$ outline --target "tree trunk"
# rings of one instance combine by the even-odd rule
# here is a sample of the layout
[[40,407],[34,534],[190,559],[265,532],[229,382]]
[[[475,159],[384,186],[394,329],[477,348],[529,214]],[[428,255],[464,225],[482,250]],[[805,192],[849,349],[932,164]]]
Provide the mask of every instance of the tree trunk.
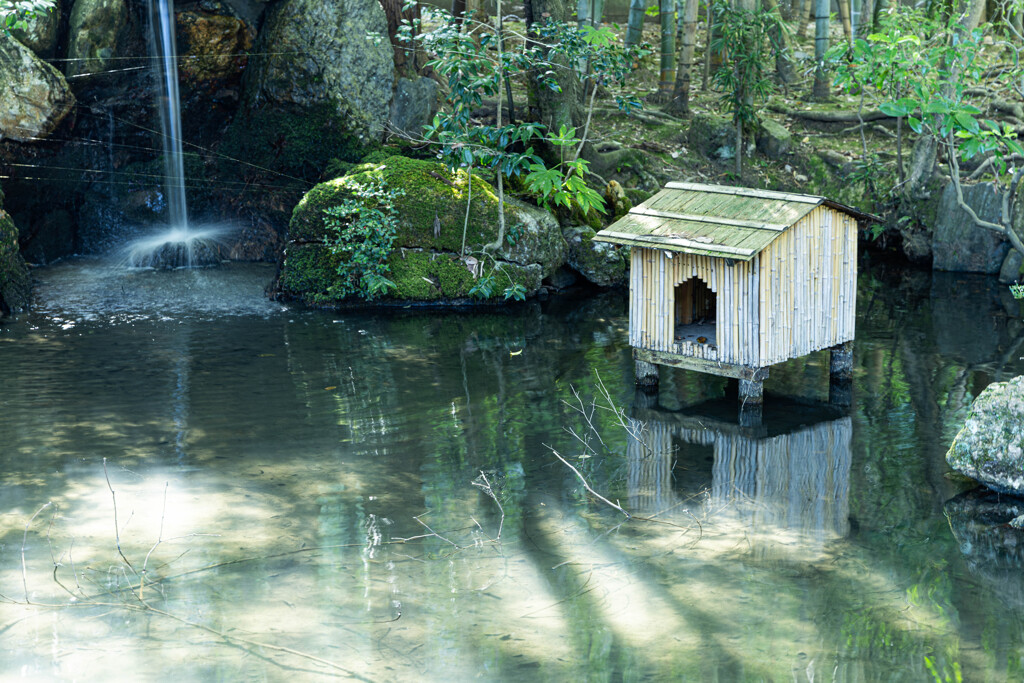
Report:
[[[795,73],[785,32],[780,29],[771,30],[770,39],[775,52],[776,70],[776,82],[784,88],[795,81]],[[763,9],[767,14],[778,10],[777,0],[762,0]]]
[[828,40],[830,5],[829,0],[815,0],[816,16],[815,26],[816,30],[815,37],[815,60],[816,64],[812,98],[819,101],[828,99],[830,92],[829,82],[824,67],[824,56],[828,49]]
[[661,46],[659,83],[657,97],[658,101],[666,101],[673,95],[676,77],[676,52],[674,19],[675,11],[675,0],[660,0],[659,13],[661,32]]
[[799,0],[799,7],[794,19],[798,22],[796,27],[795,34],[798,41],[803,41],[806,35],[807,26],[814,18],[815,6],[812,0]]
[[403,11],[404,0],[380,0],[385,12],[389,38],[393,48],[393,63],[398,74],[411,77],[416,76],[422,66],[422,60],[418,60],[419,53],[415,43],[408,43],[398,40],[397,31],[403,19],[413,22],[420,18],[420,5],[417,4]]
[[863,0],[860,19],[857,28],[857,37],[865,38],[874,30],[875,0]]
[[685,115],[689,113],[689,96],[692,79],[696,37],[699,0],[685,0],[685,5],[683,10],[680,14],[683,24],[680,57],[677,70],[675,87],[668,109],[670,113]]
[[[557,62],[551,67],[557,75],[560,92],[553,91],[540,83],[536,77],[529,78],[529,88],[533,119],[544,125],[550,131],[557,132],[563,125],[567,127],[577,127],[579,118],[580,82],[570,64]],[[532,13],[534,18],[549,16],[553,21],[568,22],[571,18],[569,9],[570,5],[562,0],[531,0]],[[540,154],[550,161],[558,161],[557,150],[542,149]]]
[[847,41],[848,42],[852,42],[852,29],[850,17],[850,0],[837,0],[838,12],[843,29],[844,35]]
[[[639,45],[642,40],[642,30],[646,7],[645,6],[644,0],[630,0],[625,45],[628,47]],[[543,0],[546,2],[550,0]]]

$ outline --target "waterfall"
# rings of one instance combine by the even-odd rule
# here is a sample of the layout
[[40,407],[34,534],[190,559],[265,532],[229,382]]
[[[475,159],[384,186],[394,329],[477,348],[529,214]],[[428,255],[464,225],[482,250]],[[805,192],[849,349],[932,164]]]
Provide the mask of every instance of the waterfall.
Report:
[[164,159],[164,198],[166,202],[168,223],[160,233],[137,240],[126,247],[127,262],[131,267],[152,268],[188,268],[215,265],[221,261],[221,246],[216,239],[224,228],[207,226],[201,229],[190,224],[186,203],[181,114],[175,36],[175,20],[172,0],[148,0],[150,15],[151,41],[158,83]]
[[149,0],[153,42],[161,91],[159,100],[162,125],[165,173],[165,195],[167,203],[170,228],[182,230],[186,236],[189,228],[186,202],[179,89],[178,84],[177,54],[175,40],[175,22],[171,0]]

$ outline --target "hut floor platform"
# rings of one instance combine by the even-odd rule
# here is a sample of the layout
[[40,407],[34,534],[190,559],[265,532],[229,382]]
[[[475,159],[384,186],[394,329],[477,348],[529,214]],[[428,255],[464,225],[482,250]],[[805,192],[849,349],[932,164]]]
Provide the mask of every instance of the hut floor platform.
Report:
[[697,344],[707,344],[712,346],[716,346],[716,326],[714,322],[709,323],[694,323],[683,325],[676,325],[674,332],[674,342],[681,343],[687,342]]

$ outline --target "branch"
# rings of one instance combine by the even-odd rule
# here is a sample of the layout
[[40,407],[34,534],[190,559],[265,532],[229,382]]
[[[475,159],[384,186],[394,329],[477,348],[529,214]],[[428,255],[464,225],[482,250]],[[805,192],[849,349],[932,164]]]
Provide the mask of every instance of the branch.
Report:
[[[1005,225],[995,223],[980,218],[973,208],[965,202],[959,175],[959,166],[951,133],[947,136],[948,154],[947,160],[950,168],[951,181],[954,185],[958,206],[968,214],[975,225],[1000,233],[1009,240],[1014,249],[1024,255],[1024,243],[1009,224]],[[1011,193],[1016,191],[1022,170],[1017,170],[1011,183],[1011,189],[1003,195],[1003,217],[1005,221],[1009,213],[1009,205],[1012,200]]]
[[600,494],[591,487],[584,477],[579,471],[551,446],[544,444],[559,460],[573,471],[580,480],[585,488],[589,492],[598,499],[624,515],[628,519],[633,516],[618,504],[612,502]]

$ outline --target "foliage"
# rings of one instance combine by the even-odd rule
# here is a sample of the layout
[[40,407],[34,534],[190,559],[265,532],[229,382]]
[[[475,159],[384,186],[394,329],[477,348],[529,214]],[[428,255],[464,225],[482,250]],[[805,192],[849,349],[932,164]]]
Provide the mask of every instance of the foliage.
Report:
[[525,186],[541,198],[541,203],[547,208],[560,205],[571,209],[574,204],[586,215],[592,209],[605,215],[604,201],[602,196],[587,185],[585,181],[588,165],[586,160],[578,158],[566,160],[564,156],[565,147],[579,143],[579,139],[575,138],[575,129],[562,126],[557,136],[550,138],[550,142],[563,151],[560,163],[552,168],[547,168],[542,162],[529,165],[530,172],[525,179]]
[[[480,299],[488,299],[492,297],[498,285],[496,273],[499,269],[495,269],[495,272],[485,275],[479,277],[473,287],[469,290],[469,294]],[[505,300],[513,299],[519,301],[525,301],[527,292],[526,287],[521,283],[514,282],[509,278],[510,285],[503,289],[503,295]]]
[[[535,26],[538,38],[515,49],[504,50],[500,33],[490,30],[462,31],[462,20],[444,11],[437,11],[440,26],[428,33],[416,33],[417,25],[408,22],[399,29],[399,36],[408,41],[419,41],[425,51],[434,58],[426,65],[448,80],[447,104],[425,129],[425,137],[440,144],[437,156],[452,170],[485,166],[509,177],[523,175],[527,186],[540,194],[542,202],[567,205],[574,204],[584,211],[604,203],[602,197],[585,185],[586,162],[578,162],[578,154],[550,169],[536,152],[533,144],[542,141],[558,146],[583,143],[583,139],[575,139],[575,129],[562,129],[555,135],[539,123],[526,121],[489,123],[471,119],[471,115],[489,98],[501,99],[504,80],[537,78],[544,87],[560,93],[557,57],[570,64],[587,66],[582,76],[591,80],[594,86],[625,79],[633,63],[645,50],[645,46],[624,48],[610,28],[578,27],[549,20]],[[638,100],[619,97],[616,102],[626,111],[640,107]]]
[[[715,6],[716,18],[711,50],[728,56],[728,63],[714,73],[714,82],[722,91],[721,99],[727,111],[732,112],[739,139],[744,131],[754,128],[758,122],[758,102],[768,96],[774,89],[770,57],[781,49],[774,36],[783,35],[788,28],[776,8],[769,11],[751,11],[718,2]],[[737,149],[738,170],[742,151]]]
[[28,26],[28,19],[52,11],[55,5],[55,0],[0,0],[0,29],[7,33],[13,30],[26,30]]
[[404,192],[389,187],[380,179],[371,177],[366,183],[353,185],[354,197],[342,201],[339,205],[325,209],[325,224],[331,235],[327,242],[329,250],[341,259],[336,269],[341,279],[329,290],[331,295],[341,297],[356,295],[369,301],[395,288],[395,284],[385,276],[390,272],[387,260],[392,250],[398,224],[393,202]]

